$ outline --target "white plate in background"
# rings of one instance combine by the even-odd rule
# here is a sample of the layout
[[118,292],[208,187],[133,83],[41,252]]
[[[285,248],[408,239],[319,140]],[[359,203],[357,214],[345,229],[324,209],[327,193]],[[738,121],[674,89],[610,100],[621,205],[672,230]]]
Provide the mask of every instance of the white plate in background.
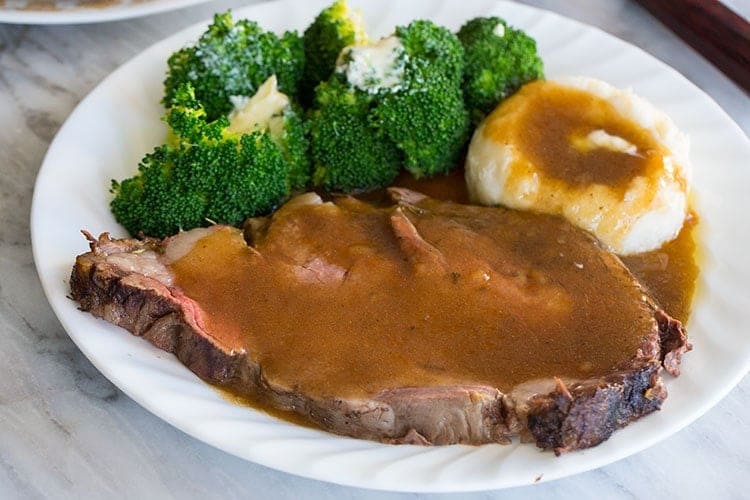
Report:
[[[745,252],[750,243],[750,197],[746,196],[750,183],[750,143],[736,124],[704,93],[672,69],[641,50],[603,32],[555,14],[514,3],[485,0],[439,1],[351,0],[363,10],[371,34],[387,34],[396,25],[426,17],[456,30],[467,19],[481,15],[500,15],[536,37],[549,77],[580,74],[601,78],[620,87],[630,87],[668,113],[691,136],[695,196],[700,217],[701,272],[693,316],[687,327],[695,349],[685,357],[682,377],[666,381],[670,394],[662,410],[626,427],[600,446],[558,457],[527,444],[431,447],[386,445],[343,437],[281,421],[258,411],[228,403],[169,354],[119,328],[77,310],[74,302],[67,298],[69,273],[76,255],[88,250],[79,229],[127,236],[108,211],[110,179],[132,176],[141,157],[164,139],[160,100],[168,54],[198,37],[208,22],[194,26],[152,46],[111,74],[79,104],[54,139],[38,175],[32,208],[31,227],[35,261],[47,298],[72,339],[99,370],[130,397],[161,418],[198,439],[243,458],[290,473],[343,484],[376,489],[443,492],[501,488],[549,480],[599,467],[647,448],[688,425],[715,404],[734,387],[750,367],[750,341],[746,325],[750,315],[750,260]],[[326,2],[276,2],[236,10],[235,17],[247,17],[272,30],[304,29]]]
[[0,5],[0,23],[23,24],[67,24],[90,23],[119,20],[149,15],[185,7],[211,0],[1,0]]

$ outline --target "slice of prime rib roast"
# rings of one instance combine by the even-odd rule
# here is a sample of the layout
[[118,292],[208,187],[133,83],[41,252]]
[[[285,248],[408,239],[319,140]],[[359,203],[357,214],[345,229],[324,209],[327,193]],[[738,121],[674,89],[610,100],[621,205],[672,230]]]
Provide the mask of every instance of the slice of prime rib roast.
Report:
[[324,202],[312,192],[291,200],[270,218],[249,220],[244,232],[224,226],[193,230],[165,239],[111,239],[107,233],[90,240],[91,251],[77,257],[70,280],[72,296],[82,310],[120,326],[173,354],[203,380],[293,413],[331,432],[390,443],[437,444],[506,442],[518,435],[558,454],[599,444],[624,425],[660,408],[667,395],[661,373],[679,374],[680,357],[690,349],[683,326],[660,309],[615,255],[603,250],[593,237],[554,217],[438,201],[405,189],[392,188],[392,203],[374,206],[348,196]]

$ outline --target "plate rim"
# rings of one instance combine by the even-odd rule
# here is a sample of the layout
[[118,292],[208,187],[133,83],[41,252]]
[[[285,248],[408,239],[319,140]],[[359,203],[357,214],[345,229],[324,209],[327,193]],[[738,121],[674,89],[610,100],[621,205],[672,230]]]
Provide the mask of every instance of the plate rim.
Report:
[[149,0],[149,2],[113,5],[108,7],[76,7],[54,10],[29,10],[0,7],[0,23],[24,25],[51,25],[86,24],[124,20],[162,13],[212,1],[213,0]]
[[[119,66],[99,82],[75,107],[58,131],[48,148],[36,177],[30,214],[30,228],[34,263],[47,300],[68,335],[92,364],[130,398],[147,410],[179,430],[205,443],[246,460],[299,476],[362,488],[395,491],[428,492],[447,492],[474,491],[517,486],[534,483],[524,482],[496,485],[483,483],[471,486],[459,485],[455,488],[440,487],[433,489],[426,485],[422,488],[395,488],[391,485],[381,487],[370,484],[364,485],[358,482],[331,478],[326,475],[268,463],[242,455],[217,444],[197,428],[189,428],[175,422],[164,408],[145,401],[136,392],[125,388],[118,382],[119,378],[92,353],[71,330],[75,330],[75,325],[70,325],[58,309],[58,304],[52,297],[58,292],[43,275],[38,263],[41,244],[39,230],[34,221],[39,219],[40,204],[38,197],[40,180],[53,162],[52,157],[67,127],[74,123],[78,113],[82,113],[86,103],[95,97],[100,88],[105,87],[132,64],[147,53],[157,51],[159,46],[185,36],[208,24],[212,20],[208,18],[178,31],[152,44]],[[669,431],[638,442],[637,446],[622,447],[609,454],[607,458],[592,461],[585,467],[579,467],[573,472],[545,474],[539,482],[545,482],[580,473],[610,464],[648,448],[678,432],[699,418],[726,396],[750,370],[750,358],[744,358],[744,368],[736,372],[730,382],[723,386],[691,413],[682,417]],[[506,0],[493,0],[492,4],[539,13],[576,26],[576,30],[592,30],[603,36],[613,38],[626,45],[629,50],[637,51],[639,56],[651,59],[665,71],[680,79],[713,108],[713,112],[721,116],[724,125],[731,126],[744,140],[746,149],[750,150],[750,142],[742,129],[711,97],[678,71],[646,51],[599,28],[541,8],[513,3]],[[279,0],[273,2],[249,5],[233,10],[238,17],[251,17],[253,10],[272,7],[279,10],[286,4],[293,4],[293,0]],[[325,0],[317,0],[321,4],[330,3]],[[198,2],[205,0],[191,0]]]

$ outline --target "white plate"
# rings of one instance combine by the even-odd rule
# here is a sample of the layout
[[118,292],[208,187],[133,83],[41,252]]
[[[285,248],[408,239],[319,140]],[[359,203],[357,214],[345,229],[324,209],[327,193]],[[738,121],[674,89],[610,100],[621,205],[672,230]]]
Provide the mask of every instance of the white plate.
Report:
[[4,4],[0,5],[0,22],[18,24],[64,24],[89,23],[118,20],[154,14],[185,7],[211,0],[35,0],[4,0]]
[[[750,145],[742,132],[711,99],[675,71],[640,50],[598,30],[547,12],[511,3],[478,0],[446,1],[359,0],[371,32],[386,35],[394,25],[425,17],[455,29],[473,16],[496,14],[525,29],[538,40],[549,76],[583,74],[601,78],[621,87],[631,87],[669,113],[692,138],[696,200],[701,217],[702,271],[694,313],[688,329],[695,348],[685,359],[682,377],[667,381],[670,395],[662,410],[615,433],[610,440],[597,447],[558,458],[527,444],[441,447],[392,446],[342,437],[283,422],[260,412],[227,403],[171,356],[138,338],[76,309],[74,302],[67,298],[69,273],[75,256],[88,248],[78,229],[125,236],[108,211],[110,179],[132,175],[141,156],[162,140],[165,132],[160,120],[161,83],[168,54],[200,34],[205,25],[190,28],[151,47],[110,75],[71,114],[49,149],[37,179],[31,221],[34,255],[40,278],[51,305],[76,344],[104,375],[141,405],[186,433],[228,452],[270,467],[312,478],[367,488],[419,491],[460,491],[508,487],[558,478],[608,464],[650,446],[683,428],[713,406],[743,377],[750,365],[750,339],[748,335],[750,263],[745,250],[750,243],[748,188],[750,184]],[[235,16],[253,18],[271,30],[303,29],[323,5],[279,2],[238,10]]]

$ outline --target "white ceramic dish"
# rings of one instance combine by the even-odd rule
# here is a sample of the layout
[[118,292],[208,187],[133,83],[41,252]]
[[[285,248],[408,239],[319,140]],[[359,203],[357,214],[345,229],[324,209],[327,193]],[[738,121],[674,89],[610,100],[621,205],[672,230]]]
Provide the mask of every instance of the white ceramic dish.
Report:
[[[347,438],[289,424],[251,409],[229,404],[170,355],[123,331],[76,309],[68,294],[67,279],[76,255],[88,249],[79,229],[125,236],[108,211],[110,179],[132,175],[140,158],[163,138],[165,132],[160,120],[161,83],[168,54],[199,35],[205,25],[195,26],[154,45],[110,75],[73,112],[50,147],[36,182],[31,222],[34,257],[47,298],[72,339],[103,374],[145,408],[189,434],[230,453],[267,466],[311,478],[369,488],[418,491],[452,491],[500,488],[554,479],[601,466],[645,449],[688,425],[720,400],[746,373],[750,364],[750,341],[744,325],[750,316],[750,262],[744,250],[750,243],[749,213],[750,145],[742,132],[710,98],[672,69],[642,51],[600,31],[554,14],[516,4],[486,0],[440,1],[361,0],[352,2],[363,8],[370,31],[380,35],[415,18],[429,18],[454,29],[473,16],[496,14],[529,31],[537,39],[550,76],[582,74],[600,78],[622,87],[630,87],[666,111],[692,138],[696,200],[701,217],[702,271],[693,317],[688,326],[695,350],[686,357],[682,377],[668,381],[670,396],[661,411],[625,428],[599,447],[558,457],[527,444],[443,447],[391,446]],[[279,2],[238,10],[235,16],[253,18],[271,30],[303,29],[323,5]]]
[[90,0],[87,5],[86,0],[5,0],[4,5],[0,5],[0,23],[25,24],[67,24],[90,23],[119,20],[149,15],[185,7],[211,0]]

